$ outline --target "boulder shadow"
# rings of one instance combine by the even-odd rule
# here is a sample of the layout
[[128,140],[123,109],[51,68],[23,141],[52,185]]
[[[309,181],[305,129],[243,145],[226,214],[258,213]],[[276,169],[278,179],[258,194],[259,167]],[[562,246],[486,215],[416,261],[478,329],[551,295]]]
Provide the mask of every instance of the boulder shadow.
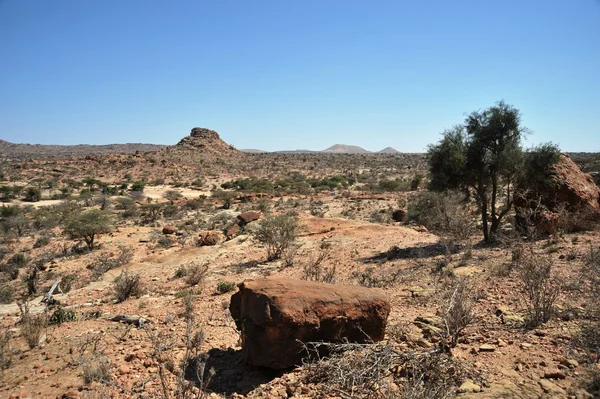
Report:
[[[388,261],[392,261],[398,259],[421,259],[430,258],[445,254],[448,248],[442,243],[435,243],[433,244],[419,245],[410,247],[402,248],[394,246],[387,250],[387,251],[376,254],[370,257],[362,258],[361,261],[366,264],[375,263],[384,263]],[[453,244],[449,249],[452,254],[458,253],[464,246],[460,244]]]
[[269,382],[274,379],[283,375],[287,370],[276,370],[253,366],[245,362],[242,357],[242,351],[229,348],[225,350],[214,348],[208,352],[203,380],[207,382],[206,387],[208,391],[223,395],[228,397],[235,393],[245,395],[261,385]]

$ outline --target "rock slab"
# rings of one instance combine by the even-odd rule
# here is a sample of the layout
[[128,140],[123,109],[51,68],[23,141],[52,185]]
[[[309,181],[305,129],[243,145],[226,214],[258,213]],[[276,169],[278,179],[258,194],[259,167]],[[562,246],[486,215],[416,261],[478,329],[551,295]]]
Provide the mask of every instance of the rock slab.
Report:
[[345,340],[358,343],[383,340],[390,310],[390,304],[382,290],[355,286],[337,285],[288,279],[272,278],[266,279],[247,280],[239,285],[239,291],[232,296],[230,304],[230,312],[241,332],[242,342],[242,357],[253,365],[278,369],[282,369],[298,365],[306,354],[303,348],[303,343],[312,342],[341,342]]

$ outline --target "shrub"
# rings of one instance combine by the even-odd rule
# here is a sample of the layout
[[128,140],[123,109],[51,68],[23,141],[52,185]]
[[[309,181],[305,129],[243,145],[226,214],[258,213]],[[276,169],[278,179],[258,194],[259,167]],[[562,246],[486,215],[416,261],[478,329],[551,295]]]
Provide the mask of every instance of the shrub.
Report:
[[209,268],[208,263],[199,263],[194,261],[190,261],[182,265],[185,270],[185,282],[190,286],[194,286],[199,284],[203,282],[208,273]]
[[72,321],[76,319],[76,313],[71,310],[66,310],[59,306],[53,313],[49,319],[48,322],[49,325],[59,325],[65,322]]
[[409,204],[407,212],[407,221],[413,221],[423,225],[428,229],[445,236],[453,240],[468,238],[474,230],[474,224],[473,219],[468,211],[468,207],[464,200],[464,196],[456,192],[441,193],[431,192],[424,192],[416,201]]
[[308,281],[315,281],[333,284],[335,282],[336,272],[336,266],[332,265],[329,267],[325,267],[322,263],[330,258],[331,250],[331,244],[327,242],[322,242],[316,255],[312,254],[306,257],[306,261],[303,265],[303,273],[301,278]]
[[111,380],[110,365],[110,361],[108,357],[103,356],[97,359],[94,359],[90,361],[84,362],[82,366],[83,376],[83,380],[85,384],[89,384],[93,382],[108,382]]
[[15,290],[13,286],[9,284],[2,284],[4,285],[0,285],[0,303],[4,304],[11,303],[13,299],[15,292]]
[[183,197],[181,193],[179,191],[175,190],[167,190],[163,195],[164,198],[170,201],[174,201],[179,199]]
[[21,312],[21,318],[20,322],[21,326],[21,334],[27,343],[29,347],[33,349],[39,345],[42,337],[47,325],[47,321],[45,315],[41,314],[35,315],[30,314],[29,305],[27,302],[22,302],[18,304]]
[[135,273],[131,273],[127,270],[123,270],[120,275],[115,278],[113,285],[114,294],[118,303],[123,302],[132,296],[136,297],[140,297],[144,292],[144,287],[140,275]]
[[529,327],[535,327],[550,320],[553,314],[553,305],[558,296],[560,288],[558,283],[552,276],[553,259],[549,256],[535,254],[531,248],[523,254],[518,266],[520,280],[529,301],[529,319],[528,323]]
[[114,257],[109,257],[108,253],[103,253],[98,256],[92,263],[87,266],[88,269],[92,271],[92,279],[96,280],[108,271],[122,266],[127,264],[133,259],[134,251],[132,247],[119,246],[119,254]]
[[8,369],[12,363],[12,350],[10,345],[11,333],[7,330],[2,331],[4,332],[0,332],[0,370]]
[[[473,305],[466,280],[461,280],[458,283],[450,298],[447,309],[445,311],[443,318],[446,329],[444,336],[441,342],[444,345],[448,344],[449,348],[453,348],[457,345],[458,339],[463,330],[473,322],[475,315],[473,309]],[[450,344],[447,343],[447,338],[450,338]]]
[[137,181],[133,183],[131,187],[131,191],[138,192],[143,192],[145,187],[145,183],[141,181]]
[[297,217],[289,215],[270,216],[261,222],[260,227],[253,233],[256,239],[267,247],[267,255],[269,261],[281,258],[282,254],[295,242],[299,230],[299,226]]
[[220,294],[224,294],[230,292],[234,290],[236,286],[236,283],[227,281],[220,280],[217,284],[217,292]]
[[24,196],[24,200],[30,202],[36,202],[41,200],[41,190],[37,188],[33,187],[28,187],[30,188],[27,188]]
[[40,248],[45,246],[49,244],[50,243],[53,236],[52,234],[40,234],[40,236],[38,237],[34,243],[33,247],[36,248]]

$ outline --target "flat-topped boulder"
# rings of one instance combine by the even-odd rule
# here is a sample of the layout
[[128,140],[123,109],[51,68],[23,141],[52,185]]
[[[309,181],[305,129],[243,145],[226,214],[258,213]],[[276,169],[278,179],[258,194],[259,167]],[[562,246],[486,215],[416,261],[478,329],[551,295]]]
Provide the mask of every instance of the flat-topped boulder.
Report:
[[243,358],[254,365],[280,369],[291,367],[300,364],[306,353],[303,349],[303,343],[312,342],[341,342],[346,341],[360,343],[379,341],[384,338],[387,321],[390,311],[390,305],[383,290],[356,286],[328,284],[298,280],[276,278],[248,280],[239,285],[239,291],[231,297],[230,311],[241,333]]

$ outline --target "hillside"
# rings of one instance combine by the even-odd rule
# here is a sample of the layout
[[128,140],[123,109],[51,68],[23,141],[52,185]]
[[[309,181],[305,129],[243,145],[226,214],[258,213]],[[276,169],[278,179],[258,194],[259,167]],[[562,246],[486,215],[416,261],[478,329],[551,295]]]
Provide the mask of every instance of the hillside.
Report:
[[400,152],[398,151],[392,147],[387,147],[381,150],[376,152],[378,154],[397,154]]

